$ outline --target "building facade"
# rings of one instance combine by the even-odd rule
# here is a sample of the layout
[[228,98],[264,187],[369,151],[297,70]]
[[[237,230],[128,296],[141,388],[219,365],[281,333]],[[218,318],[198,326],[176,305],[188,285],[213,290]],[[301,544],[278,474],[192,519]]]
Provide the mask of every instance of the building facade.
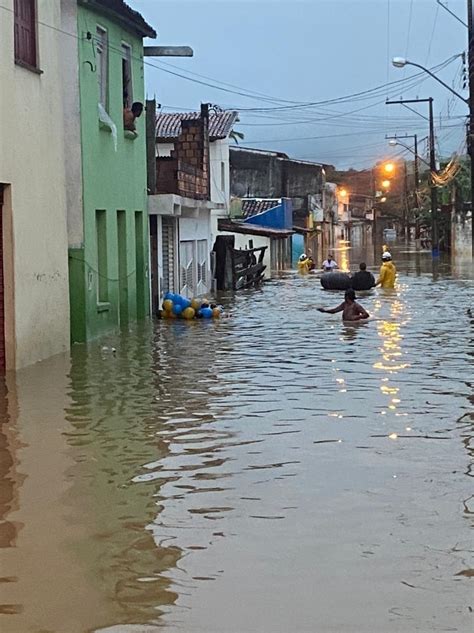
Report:
[[0,20],[0,373],[7,369],[17,369],[69,349],[69,320],[65,166],[62,97],[62,57],[61,10],[60,3],[47,0],[3,0]]
[[[78,60],[77,73],[70,74],[65,82],[65,118],[70,124],[68,132],[72,150],[67,153],[68,184],[72,186],[68,208],[69,262],[71,317],[71,338],[73,342],[86,341],[132,321],[146,316],[149,312],[147,189],[145,117],[136,118],[130,130],[124,123],[124,111],[129,112],[133,102],[144,103],[143,37],[157,37],[155,32],[140,15],[121,0],[79,0],[75,2],[64,0],[64,25],[70,31],[76,21],[77,39],[73,40]],[[78,139],[81,152],[76,151]]]
[[229,135],[237,118],[237,112],[216,112],[203,105],[200,113],[160,113],[156,114],[154,137],[154,153],[148,155],[156,166],[156,172],[152,174],[153,183],[149,185],[149,200],[152,291],[152,304],[154,314],[158,311],[162,296],[168,291],[175,292],[191,297],[204,295],[213,289],[213,269],[212,252],[217,230],[218,219],[228,215],[230,195],[229,162]]

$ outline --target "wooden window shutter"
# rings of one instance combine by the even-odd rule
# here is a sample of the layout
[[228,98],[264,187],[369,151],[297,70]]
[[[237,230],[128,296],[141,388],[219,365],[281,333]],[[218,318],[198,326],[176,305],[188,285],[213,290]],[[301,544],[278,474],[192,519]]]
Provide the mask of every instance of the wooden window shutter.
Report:
[[36,0],[14,0],[14,47],[15,61],[23,62],[33,67],[37,67],[36,40]]

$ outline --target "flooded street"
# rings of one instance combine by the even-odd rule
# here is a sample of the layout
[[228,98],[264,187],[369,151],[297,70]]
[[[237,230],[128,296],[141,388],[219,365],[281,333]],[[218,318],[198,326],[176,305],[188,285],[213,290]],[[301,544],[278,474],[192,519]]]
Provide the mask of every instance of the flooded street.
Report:
[[[407,253],[402,245],[393,254],[400,275],[397,292],[377,290],[360,301],[374,318],[369,323],[347,328],[337,315],[320,314],[314,308],[339,304],[340,294],[322,291],[318,278],[288,273],[258,289],[223,298],[232,317],[215,322],[158,322],[73,350],[71,358],[59,356],[8,377],[0,395],[0,478],[1,633],[145,633],[157,631],[240,633],[471,631],[473,596],[473,394],[474,320],[466,311],[474,306],[472,262],[440,262],[433,274],[430,253]],[[355,269],[363,256],[374,270],[374,256],[340,248],[335,254],[340,265]]]

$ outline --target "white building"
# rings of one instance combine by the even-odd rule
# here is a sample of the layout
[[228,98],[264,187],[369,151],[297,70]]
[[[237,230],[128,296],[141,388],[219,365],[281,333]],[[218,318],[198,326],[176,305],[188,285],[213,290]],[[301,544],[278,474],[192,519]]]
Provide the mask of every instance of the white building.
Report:
[[0,371],[22,367],[69,349],[69,306],[64,145],[61,62],[65,36],[61,30],[61,3],[48,0],[3,0],[0,21]]
[[[156,153],[157,159],[156,194],[149,197],[153,310],[156,311],[164,293],[171,290],[190,297],[206,295],[212,288],[212,251],[217,231],[217,219],[228,216],[230,201],[229,136],[238,117],[235,111],[209,113],[208,132],[204,132],[205,138],[201,138],[202,130],[196,126],[201,124],[201,113],[158,113],[156,119]],[[200,190],[202,177],[205,181],[206,191]],[[189,194],[185,193],[188,186]]]

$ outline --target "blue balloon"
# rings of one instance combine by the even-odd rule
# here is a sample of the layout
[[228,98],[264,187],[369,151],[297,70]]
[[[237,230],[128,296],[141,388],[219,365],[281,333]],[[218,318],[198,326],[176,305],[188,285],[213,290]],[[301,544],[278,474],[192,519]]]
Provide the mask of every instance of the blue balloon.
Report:
[[201,313],[203,318],[207,318],[208,319],[212,318],[213,314],[213,312],[211,308],[207,307],[206,308],[202,308],[200,311]]
[[175,315],[180,315],[183,310],[183,306],[177,303],[174,303],[172,310]]
[[169,300],[174,301],[174,294],[170,292],[167,292],[164,296],[164,300]]
[[191,306],[191,302],[188,298],[184,297],[180,297],[180,304],[183,308],[183,310]]

